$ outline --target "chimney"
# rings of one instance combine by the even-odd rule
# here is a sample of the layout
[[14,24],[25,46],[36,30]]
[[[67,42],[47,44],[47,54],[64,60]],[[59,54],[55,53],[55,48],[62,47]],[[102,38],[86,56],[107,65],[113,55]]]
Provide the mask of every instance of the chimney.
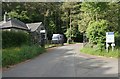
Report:
[[7,12],[5,12],[4,17],[4,24],[7,20]]

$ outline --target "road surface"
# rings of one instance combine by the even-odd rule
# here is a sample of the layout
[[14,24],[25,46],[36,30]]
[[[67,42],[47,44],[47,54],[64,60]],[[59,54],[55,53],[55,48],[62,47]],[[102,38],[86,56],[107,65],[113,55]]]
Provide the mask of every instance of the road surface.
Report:
[[11,68],[6,71],[3,72],[3,77],[118,77],[118,60],[116,59],[110,58],[98,57],[89,55],[81,54],[80,52],[80,48],[82,48],[82,44],[73,44],[71,45],[66,45],[61,47],[57,47],[50,49],[45,53],[27,62],[21,63]]

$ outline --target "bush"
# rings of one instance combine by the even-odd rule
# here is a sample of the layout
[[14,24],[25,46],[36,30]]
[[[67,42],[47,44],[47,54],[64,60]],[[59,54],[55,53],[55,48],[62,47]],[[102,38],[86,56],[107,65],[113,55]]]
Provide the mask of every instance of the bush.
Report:
[[26,60],[29,59],[33,58],[38,55],[44,52],[45,51],[44,48],[39,47],[38,45],[28,46],[25,45],[20,47],[15,48],[11,48],[3,49],[2,52],[2,63],[3,67],[7,67],[7,66],[16,64]]
[[105,46],[104,43],[105,45],[106,33],[108,30],[107,31],[108,26],[108,22],[106,20],[102,20],[100,21],[94,21],[90,23],[87,29],[86,34],[87,32],[87,37],[89,38],[89,42],[93,44],[93,45],[97,45],[98,48],[100,48],[100,50]]
[[[72,27],[72,29],[68,28],[70,29],[67,29],[66,33],[65,31],[65,34],[68,40],[67,41],[71,43],[72,42],[82,42],[83,41],[83,37],[82,33],[80,33],[76,27]],[[70,38],[71,36],[71,40]]]
[[2,47],[4,48],[13,47],[20,46],[24,44],[28,44],[30,40],[29,38],[29,34],[22,32],[8,31],[3,31],[2,34]]

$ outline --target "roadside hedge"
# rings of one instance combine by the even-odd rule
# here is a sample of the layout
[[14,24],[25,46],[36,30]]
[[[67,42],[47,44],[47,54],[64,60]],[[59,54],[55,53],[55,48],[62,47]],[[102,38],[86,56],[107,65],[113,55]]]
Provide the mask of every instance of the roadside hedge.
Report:
[[45,49],[40,47],[39,45],[35,45],[29,46],[25,45],[23,46],[14,48],[10,48],[4,49],[2,51],[2,66],[4,67],[8,67],[9,65],[13,65],[19,63],[28,59],[29,59],[33,58],[37,56],[45,51]]
[[2,48],[15,47],[16,47],[20,46],[24,44],[28,44],[30,40],[29,38],[29,34],[28,34],[24,32],[18,31],[20,32],[10,31],[2,31]]

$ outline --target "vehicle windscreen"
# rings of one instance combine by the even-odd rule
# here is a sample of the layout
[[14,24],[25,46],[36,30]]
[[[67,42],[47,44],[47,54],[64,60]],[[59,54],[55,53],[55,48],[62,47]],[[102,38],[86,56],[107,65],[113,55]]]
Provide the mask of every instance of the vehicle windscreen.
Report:
[[55,36],[53,37],[51,38],[53,39],[59,39],[59,37]]

